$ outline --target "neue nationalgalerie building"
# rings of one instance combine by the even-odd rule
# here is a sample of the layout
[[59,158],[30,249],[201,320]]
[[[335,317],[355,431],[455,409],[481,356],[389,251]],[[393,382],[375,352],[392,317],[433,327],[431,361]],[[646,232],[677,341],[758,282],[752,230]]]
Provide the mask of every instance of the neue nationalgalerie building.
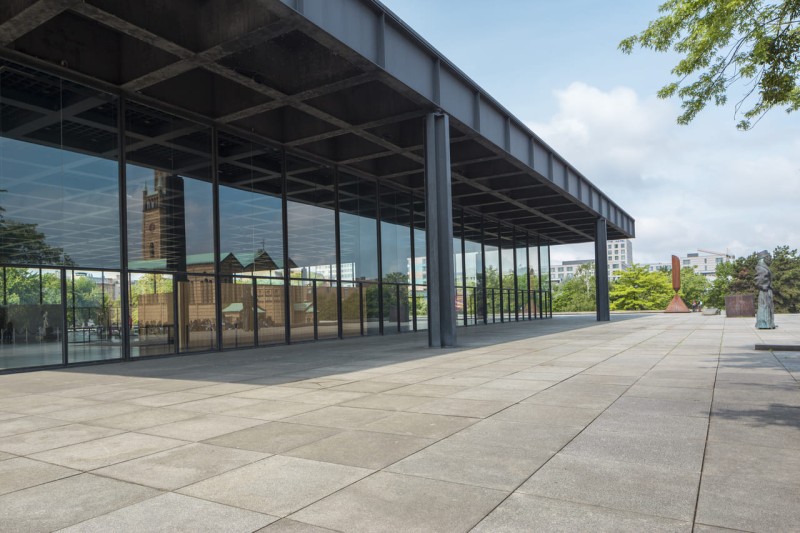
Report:
[[[453,345],[459,326],[550,317],[549,246],[564,243],[594,242],[605,266],[605,239],[634,237],[634,220],[397,17],[375,0],[13,0],[0,3],[0,331],[0,370],[53,366],[367,335],[384,335],[427,329],[431,346]],[[607,288],[600,284],[598,319],[608,319]]]

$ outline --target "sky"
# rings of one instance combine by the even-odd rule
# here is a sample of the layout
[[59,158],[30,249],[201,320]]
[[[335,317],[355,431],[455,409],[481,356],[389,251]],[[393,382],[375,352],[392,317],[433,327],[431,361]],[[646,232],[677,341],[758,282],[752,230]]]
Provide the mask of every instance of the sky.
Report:
[[[738,92],[731,93],[729,106],[707,108],[688,126],[676,125],[681,102],[656,98],[657,90],[672,79],[670,71],[679,56],[639,49],[629,56],[616,49],[620,40],[644,29],[649,21],[657,17],[660,0],[565,0],[560,2],[521,0],[383,0],[384,4],[543,139],[636,220],[636,239],[632,242],[635,263],[669,262],[670,257],[709,249],[741,256],[782,245],[800,248],[800,115],[773,109],[752,131],[737,131],[734,105]],[[593,257],[593,245],[554,246],[551,251],[553,262]]]

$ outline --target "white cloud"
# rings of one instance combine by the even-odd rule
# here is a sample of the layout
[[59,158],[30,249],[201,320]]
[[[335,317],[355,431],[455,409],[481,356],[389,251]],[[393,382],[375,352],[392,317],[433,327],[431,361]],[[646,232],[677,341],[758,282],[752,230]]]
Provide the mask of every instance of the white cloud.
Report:
[[[753,131],[745,133],[735,131],[727,114],[723,120],[715,110],[708,110],[689,127],[676,126],[677,105],[653,97],[642,98],[631,88],[618,87],[605,91],[579,81],[555,92],[558,107],[547,122],[529,122],[529,126],[637,220],[637,238],[634,242],[634,259],[638,262],[664,262],[673,254],[681,255],[702,248],[731,252],[740,255],[779,245],[800,246],[800,163],[796,155],[800,150],[796,127],[781,117],[764,121]],[[567,259],[591,255],[591,247],[553,249],[553,259]]]

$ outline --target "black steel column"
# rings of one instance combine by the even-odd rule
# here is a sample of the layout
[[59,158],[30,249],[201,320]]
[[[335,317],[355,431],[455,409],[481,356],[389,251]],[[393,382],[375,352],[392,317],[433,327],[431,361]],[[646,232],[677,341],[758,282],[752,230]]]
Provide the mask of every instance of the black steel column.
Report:
[[286,151],[284,150],[282,154],[281,183],[282,223],[282,245],[284,261],[283,269],[284,279],[284,320],[285,340],[286,344],[291,344],[291,311],[293,307],[291,302],[290,269],[290,264],[288,236],[288,185]]
[[488,309],[487,298],[486,275],[485,232],[485,219],[481,217],[481,263],[481,285],[480,289],[481,293],[481,302],[483,317],[483,323],[488,325]]
[[131,356],[131,342],[130,337],[132,326],[129,303],[128,247],[127,220],[127,180],[126,169],[127,165],[125,140],[126,118],[126,101],[124,97],[120,97],[118,103],[117,131],[118,139],[117,149],[118,153],[119,222],[120,232],[120,272],[119,276],[120,286],[120,328],[122,343],[122,358],[128,360]]
[[378,291],[378,314],[379,334],[384,335],[384,326],[383,315],[384,311],[383,298],[383,277],[382,254],[381,207],[381,185],[378,180],[375,184],[376,196],[376,237],[377,259],[378,281],[377,287]]
[[596,299],[597,321],[610,321],[609,291],[607,253],[607,233],[606,220],[603,218],[597,218],[595,225],[595,266],[596,288]]
[[425,125],[425,179],[427,248],[429,311],[429,346],[454,346],[456,342],[455,290],[453,250],[453,228],[450,153],[449,122],[448,116],[442,113],[432,113],[427,115]]
[[343,294],[342,283],[341,254],[341,245],[340,204],[339,177],[338,166],[333,169],[334,175],[334,193],[335,209],[334,213],[335,217],[334,223],[335,229],[335,246],[336,268],[336,280],[337,286],[336,290],[337,306],[337,338],[343,339],[343,311],[342,298]]
[[212,201],[212,226],[214,257],[214,291],[215,307],[216,337],[217,351],[223,350],[223,327],[222,298],[221,255],[220,222],[220,208],[219,175],[218,169],[219,165],[218,140],[217,129],[213,127],[211,131]]

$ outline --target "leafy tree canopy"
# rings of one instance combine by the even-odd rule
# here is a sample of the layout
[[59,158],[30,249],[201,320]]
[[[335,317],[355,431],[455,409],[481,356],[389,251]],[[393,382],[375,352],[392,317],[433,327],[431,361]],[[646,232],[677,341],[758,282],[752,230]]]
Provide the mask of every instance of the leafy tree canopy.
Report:
[[679,293],[684,302],[691,307],[691,302],[696,301],[707,304],[707,293],[711,287],[711,283],[704,275],[700,274],[694,269],[690,267],[686,267],[681,270],[681,288]]
[[669,276],[663,271],[649,272],[646,266],[633,264],[626,270],[622,271],[620,277],[612,286],[609,292],[611,310],[657,310],[666,308],[674,293]]
[[580,265],[573,276],[553,286],[553,311],[560,312],[569,312],[592,311],[596,310],[595,278],[593,265]]
[[745,108],[736,127],[747,130],[773,107],[784,108],[788,112],[800,110],[800,0],[667,0],[659,9],[661,16],[650,23],[644,31],[622,40],[619,46],[624,53],[631,53],[636,46],[661,52],[674,51],[682,56],[671,72],[676,78],[659,91],[659,97],[668,98],[676,95],[681,98],[683,111],[677,122],[686,125],[710,102],[719,105],[726,104],[731,87],[738,84],[743,87],[743,94],[736,104],[737,114]]

